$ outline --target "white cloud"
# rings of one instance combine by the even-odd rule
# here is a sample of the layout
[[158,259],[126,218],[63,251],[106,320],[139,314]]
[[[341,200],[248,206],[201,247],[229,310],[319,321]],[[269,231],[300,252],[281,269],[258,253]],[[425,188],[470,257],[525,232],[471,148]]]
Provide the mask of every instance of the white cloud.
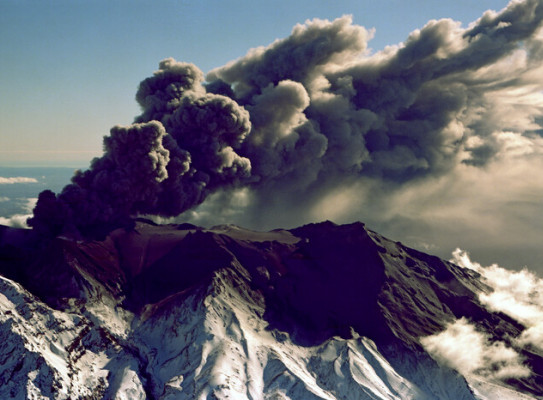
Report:
[[38,198],[26,198],[25,201],[24,210],[30,213],[32,212],[36,205],[38,200]]
[[449,324],[445,330],[437,334],[422,338],[421,344],[437,361],[455,369],[463,375],[477,375],[493,379],[519,378],[528,376],[532,373],[529,368],[524,365],[522,357],[513,349],[500,341],[491,342],[489,335],[477,330],[475,326],[465,318],[461,318],[453,323]]
[[0,217],[0,225],[11,226],[9,227],[20,228],[29,228],[29,227],[26,222],[28,218],[32,217],[32,214],[23,215],[21,214],[17,214],[10,217]]
[[1,196],[0,198],[0,202],[6,202],[10,201],[10,198],[9,197]]
[[[32,211],[37,203],[38,198],[21,198],[17,200],[21,203],[22,212],[25,214],[16,214],[6,217],[0,217],[0,225],[3,225],[18,228],[31,228],[26,224],[27,219],[33,216]],[[0,197],[0,202],[11,200],[7,197]]]
[[0,177],[0,184],[7,184],[26,183],[38,183],[37,179],[28,177]]
[[519,271],[514,271],[503,268],[496,264],[485,267],[478,263],[471,261],[468,253],[457,248],[453,253],[451,261],[463,267],[474,270],[481,274],[484,282],[492,288],[491,293],[481,293],[480,301],[493,311],[499,311],[504,313],[526,326],[527,328],[517,340],[518,344],[524,345],[529,344],[543,350],[543,280],[534,273],[524,268]]

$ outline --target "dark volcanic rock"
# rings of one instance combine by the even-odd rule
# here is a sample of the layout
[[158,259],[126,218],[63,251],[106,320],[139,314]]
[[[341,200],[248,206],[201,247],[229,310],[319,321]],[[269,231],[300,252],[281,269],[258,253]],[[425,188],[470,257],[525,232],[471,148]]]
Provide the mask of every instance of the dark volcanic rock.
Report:
[[241,239],[227,229],[209,230],[187,226],[185,230],[177,226],[158,226],[139,219],[133,230],[118,229],[103,241],[78,242],[62,239],[50,240],[47,245],[23,252],[12,246],[1,246],[3,274],[16,280],[52,305],[61,298],[85,298],[97,284],[119,298],[124,298],[126,305],[135,310],[210,280],[212,272],[238,265],[245,270],[253,288],[262,292],[266,300],[267,317],[274,325],[292,331],[302,341],[322,340],[330,336],[348,334],[351,327],[361,334],[382,341],[397,338],[411,345],[417,345],[419,337],[438,332],[448,322],[463,316],[500,328],[501,334],[518,335],[522,327],[502,315],[490,313],[477,300],[478,293],[487,288],[480,282],[478,274],[389,240],[369,230],[361,223],[339,226],[329,222],[304,226],[290,231],[290,235],[271,240],[255,232],[245,231],[247,237]]
[[[131,229],[117,229],[102,241],[77,242],[60,238],[42,244],[20,239],[26,234],[0,232],[5,237],[18,237],[17,242],[2,239],[0,246],[0,273],[20,283],[52,307],[61,308],[71,299],[86,300],[106,295],[118,300],[118,305],[137,313],[145,312],[147,318],[211,284],[218,274],[256,309],[261,307],[270,329],[286,332],[295,344],[305,346],[319,345],[334,337],[352,338],[352,332],[371,339],[381,348],[396,352],[401,348],[405,352],[424,353],[418,339],[442,331],[448,323],[464,316],[476,322],[492,337],[508,340],[519,336],[524,327],[507,316],[487,310],[478,299],[479,293],[490,290],[481,281],[478,274],[387,239],[368,229],[361,223],[339,226],[329,222],[308,225],[288,231],[279,230],[266,233],[251,232],[235,226],[219,226],[208,230],[190,225],[161,226],[139,219]],[[525,350],[525,356],[534,373],[530,378],[508,382],[528,392],[543,395],[543,360],[539,354]]]

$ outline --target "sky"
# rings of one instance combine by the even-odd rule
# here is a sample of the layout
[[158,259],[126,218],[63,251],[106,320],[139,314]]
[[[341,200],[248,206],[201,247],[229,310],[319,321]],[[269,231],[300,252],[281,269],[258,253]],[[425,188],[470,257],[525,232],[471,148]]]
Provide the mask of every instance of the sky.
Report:
[[[42,203],[45,214],[59,203],[71,210],[70,215],[85,215],[62,224],[89,230],[96,222],[117,221],[135,211],[169,217],[181,212],[181,220],[206,226],[215,223],[235,223],[254,229],[286,228],[327,219],[340,223],[362,220],[372,229],[416,248],[447,257],[457,246],[470,252],[474,260],[519,268],[525,265],[543,272],[541,242],[543,234],[543,148],[540,125],[543,117],[540,16],[542,1],[509,2],[492,0],[436,1],[154,1],[0,1],[0,166],[64,166],[88,168],[91,158],[102,156],[102,137],[109,135],[104,155],[62,195]],[[152,92],[166,93],[170,82],[179,90],[167,104]],[[123,151],[121,145],[135,135],[144,139],[144,151],[131,141]],[[186,117],[202,111],[206,123],[187,123]],[[115,194],[115,204],[105,204],[104,190]],[[133,154],[141,154],[144,163],[132,165]],[[192,132],[206,132],[209,141],[194,136]],[[113,164],[120,168],[108,176]],[[74,203],[80,197],[94,200]],[[175,182],[167,176],[179,175]]]

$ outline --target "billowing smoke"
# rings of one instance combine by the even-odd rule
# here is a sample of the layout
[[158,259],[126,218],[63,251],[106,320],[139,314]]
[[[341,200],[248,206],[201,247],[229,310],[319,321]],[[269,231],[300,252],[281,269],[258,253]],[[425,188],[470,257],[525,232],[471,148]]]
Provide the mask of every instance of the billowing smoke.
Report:
[[201,202],[214,190],[231,186],[249,178],[251,166],[249,159],[239,156],[236,151],[250,131],[249,113],[234,101],[224,96],[206,93],[202,85],[203,75],[194,65],[175,62],[172,58],[160,62],[160,69],[151,77],[141,82],[136,98],[144,111],[134,124],[127,127],[115,126],[104,140],[104,155],[92,161],[90,169],[84,172],[78,171],[72,179],[72,184],[66,186],[58,196],[49,191],[42,192],[29,224],[38,231],[48,235],[68,234],[74,236],[92,236],[101,235],[111,229],[129,224],[130,218],[142,214],[149,214],[168,217],[177,215]]
[[430,21],[425,27],[412,33],[404,43],[371,55],[367,44],[372,34],[346,16],[333,21],[313,20],[296,26],[289,37],[265,47],[250,50],[247,55],[212,71],[206,77],[193,65],[169,59],[161,61],[158,72],[141,82],[136,98],[143,111],[131,127],[115,127],[104,141],[104,156],[93,161],[90,170],[78,173],[60,195],[42,193],[30,225],[53,234],[75,232],[86,234],[104,226],[120,226],[135,215],[150,214],[166,217],[179,215],[198,223],[220,222],[221,216],[255,228],[302,223],[327,214],[326,198],[337,197],[331,208],[342,208],[353,216],[370,202],[376,204],[396,189],[435,179],[464,167],[483,169],[511,148],[512,139],[533,143],[540,139],[543,113],[541,61],[543,57],[543,2],[539,0],[515,1],[499,13],[489,11],[467,28],[451,20]]

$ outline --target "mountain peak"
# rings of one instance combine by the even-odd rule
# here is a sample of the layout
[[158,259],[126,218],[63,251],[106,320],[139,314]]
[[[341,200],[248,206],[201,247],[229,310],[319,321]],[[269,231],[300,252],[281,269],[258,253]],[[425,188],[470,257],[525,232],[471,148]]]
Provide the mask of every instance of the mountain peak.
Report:
[[[103,240],[79,242],[57,238],[44,246],[27,244],[26,250],[2,234],[0,268],[7,290],[21,294],[4,304],[3,328],[20,338],[34,331],[21,319],[9,316],[10,307],[28,307],[30,317],[39,308],[50,314],[51,321],[33,317],[46,338],[33,347],[22,343],[19,352],[46,352],[47,347],[59,346],[53,321],[69,320],[72,325],[60,356],[69,368],[88,368],[73,360],[75,349],[82,347],[97,357],[105,353],[110,363],[128,362],[121,374],[94,360],[87,361],[103,372],[103,381],[93,383],[94,389],[121,396],[126,380],[140,383],[130,389],[147,398],[226,398],[227,393],[249,399],[280,395],[290,399],[318,399],[365,398],[363,393],[374,393],[373,398],[476,398],[468,384],[455,372],[435,363],[422,347],[420,339],[441,332],[453,321],[466,318],[477,323],[491,338],[517,338],[525,327],[508,317],[487,309],[479,300],[479,294],[490,291],[477,273],[387,239],[360,223],[337,225],[329,221],[289,230],[257,232],[232,225],[220,225],[207,229],[190,225],[158,225],[139,219],[132,227],[115,230]],[[534,354],[528,360],[534,373],[529,377],[508,380],[508,384],[527,393],[543,394],[540,372],[543,358]],[[67,386],[80,384],[60,373],[57,384]],[[44,363],[53,371],[56,364],[44,353]],[[449,380],[446,386],[433,381],[438,375]],[[14,365],[3,369],[12,374]],[[80,329],[75,321],[85,321]]]

